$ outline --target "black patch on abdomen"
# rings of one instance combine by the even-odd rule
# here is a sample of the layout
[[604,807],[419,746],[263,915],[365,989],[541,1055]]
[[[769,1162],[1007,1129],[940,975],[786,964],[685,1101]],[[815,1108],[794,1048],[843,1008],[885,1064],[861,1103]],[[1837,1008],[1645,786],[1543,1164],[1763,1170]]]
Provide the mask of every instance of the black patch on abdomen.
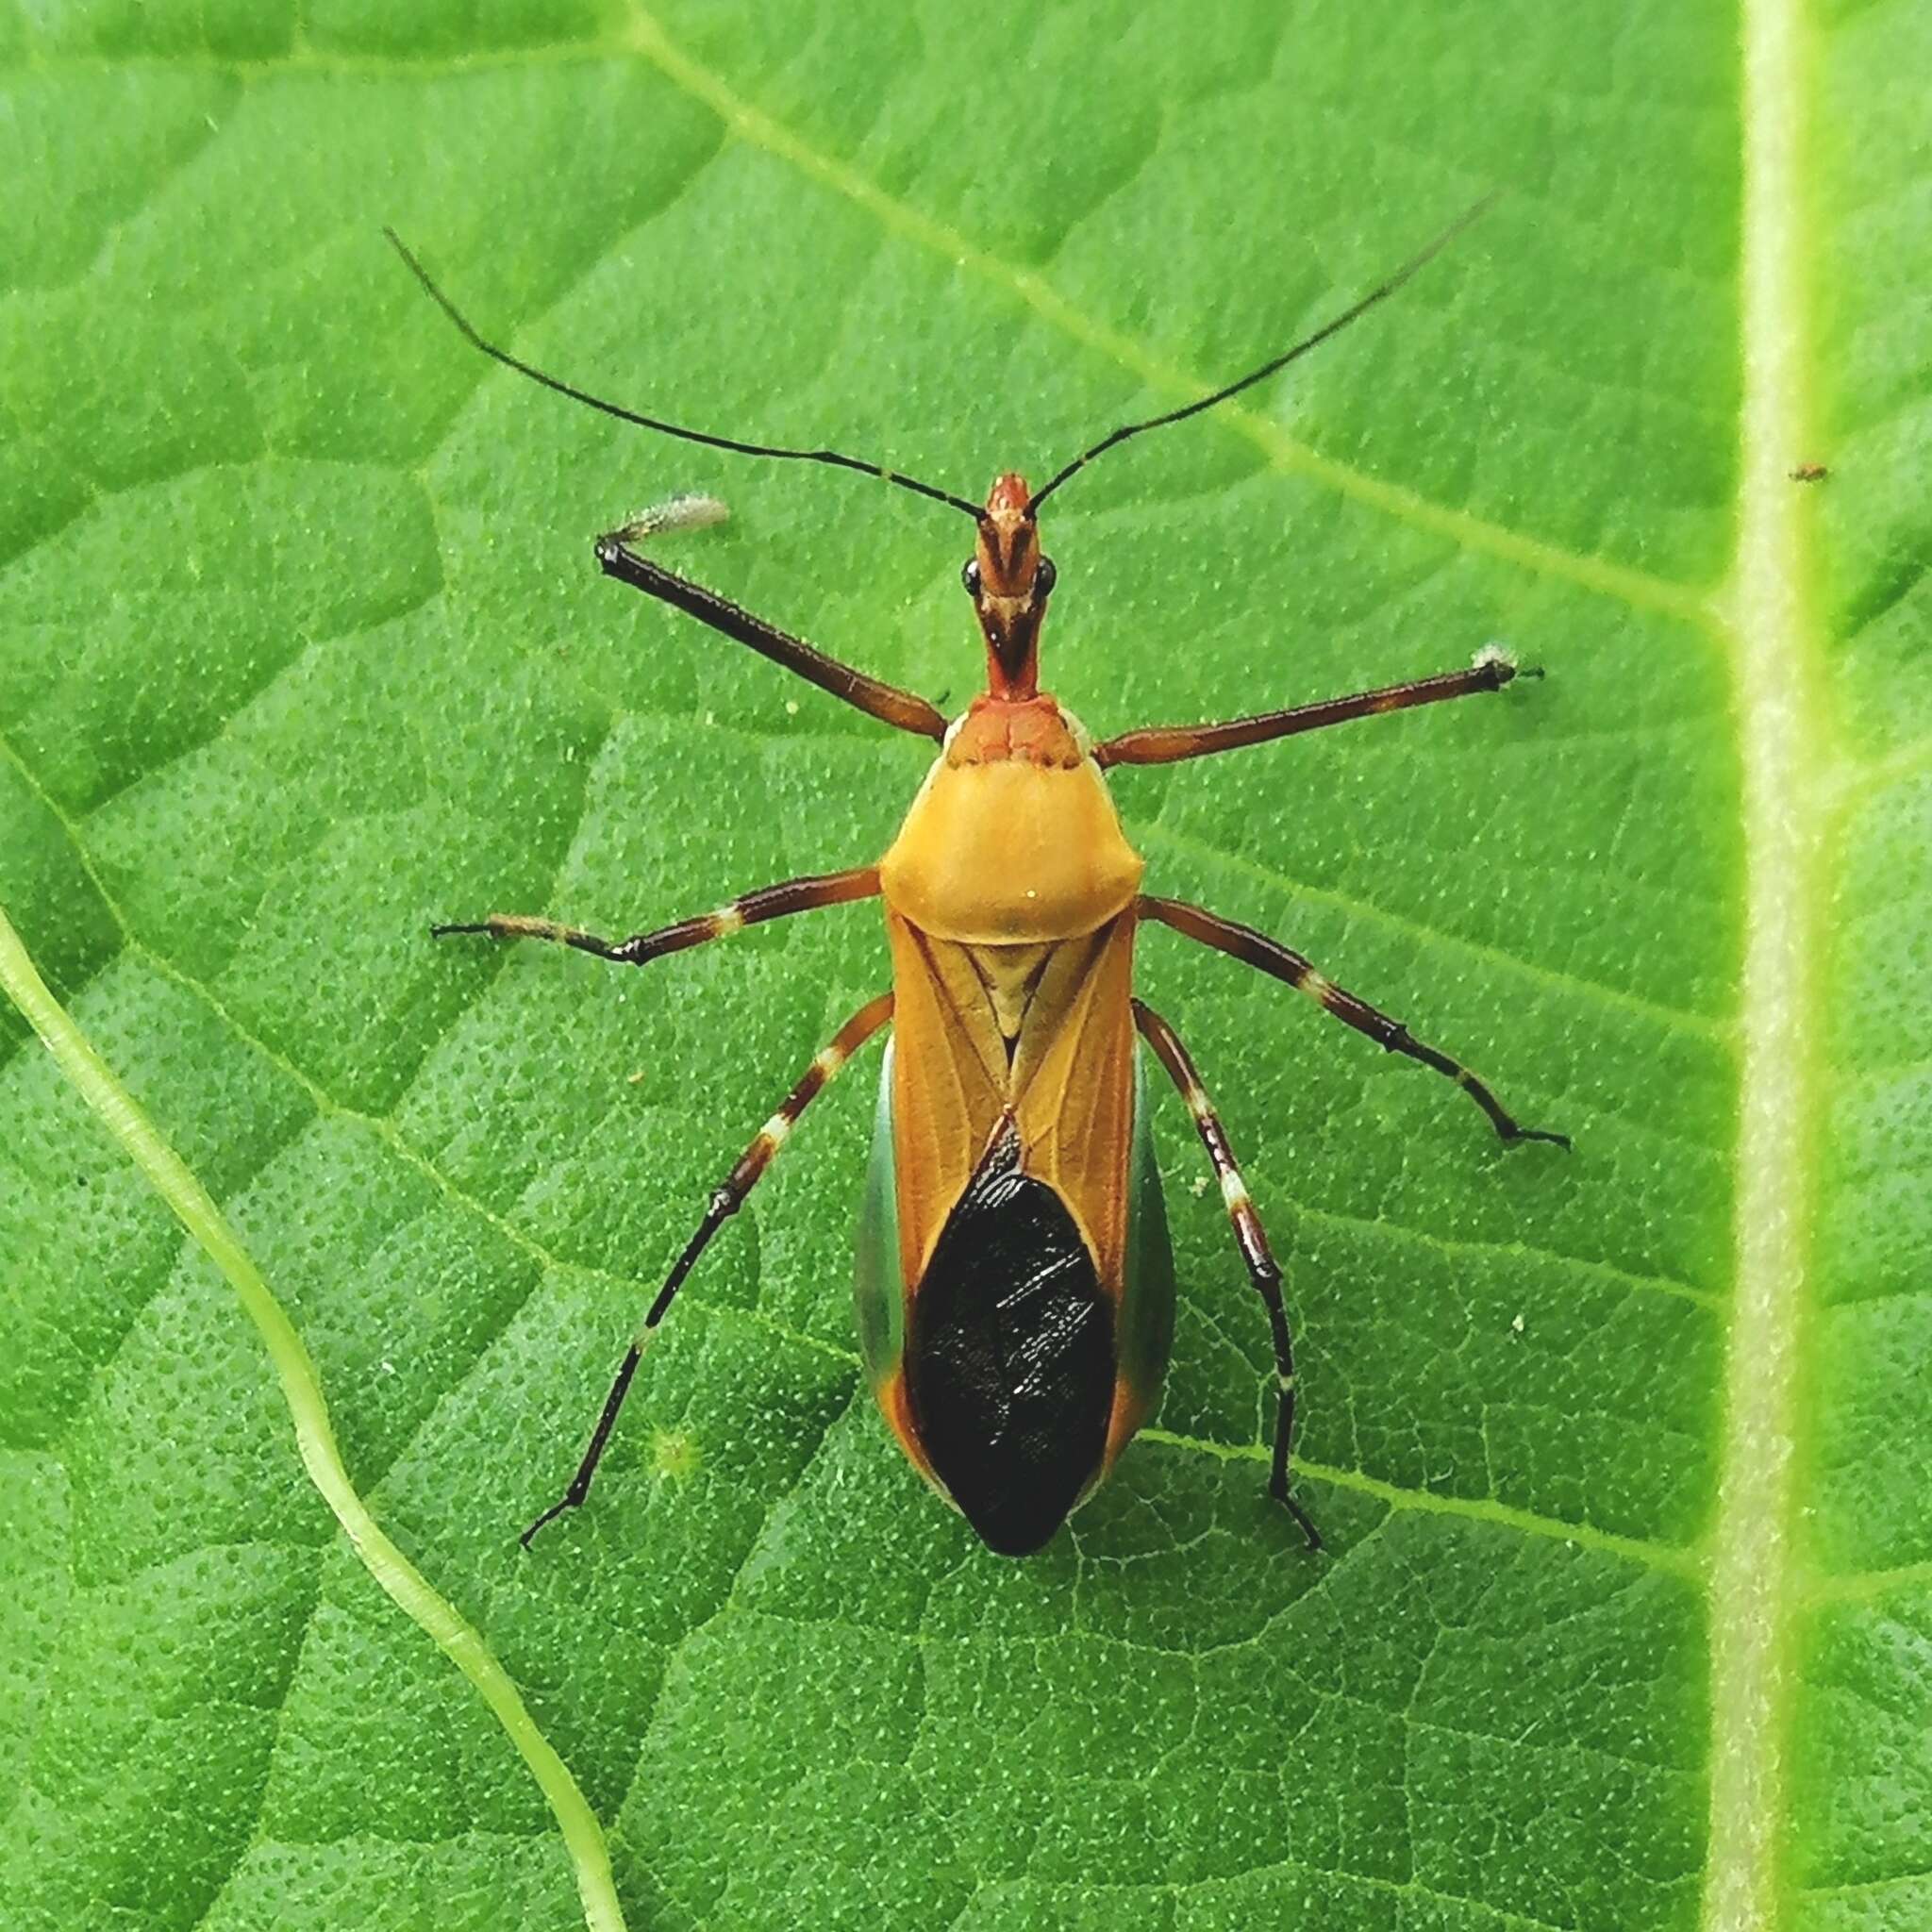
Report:
[[909,1310],[905,1370],[910,1413],[933,1469],[978,1535],[995,1552],[1018,1557],[1038,1550],[1051,1538],[1101,1465],[1114,1394],[1114,1310],[1100,1286],[1095,1263],[1066,1205],[1052,1186],[1020,1173],[1018,1130],[1008,1116],[944,1224]]

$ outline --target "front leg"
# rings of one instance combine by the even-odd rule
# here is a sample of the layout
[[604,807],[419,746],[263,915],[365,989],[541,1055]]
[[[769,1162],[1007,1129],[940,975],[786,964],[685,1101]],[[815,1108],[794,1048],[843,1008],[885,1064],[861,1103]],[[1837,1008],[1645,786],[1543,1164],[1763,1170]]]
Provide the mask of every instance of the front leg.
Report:
[[858,671],[751,613],[718,593],[644,558],[639,547],[647,540],[664,532],[701,527],[723,521],[727,510],[716,498],[686,495],[642,511],[596,541],[596,558],[606,574],[675,607],[863,712],[898,729],[941,741],[948,724],[943,714],[923,697]]
[[1172,763],[1272,741],[1357,719],[1499,691],[1519,676],[1541,677],[1541,670],[1520,670],[1509,652],[1493,642],[1476,653],[1470,668],[1284,709],[1232,720],[1184,726],[1151,726],[1130,731],[1095,745],[1093,756],[1100,765]]

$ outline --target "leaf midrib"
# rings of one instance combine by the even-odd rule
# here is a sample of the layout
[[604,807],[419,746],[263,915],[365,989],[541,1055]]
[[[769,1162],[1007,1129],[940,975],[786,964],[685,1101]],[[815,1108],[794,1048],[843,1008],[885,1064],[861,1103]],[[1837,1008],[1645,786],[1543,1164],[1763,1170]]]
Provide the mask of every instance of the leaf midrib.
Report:
[[1702,1917],[1707,1932],[1754,1932],[1779,1921],[1791,1674],[1788,1667],[1795,1574],[1792,1462],[1795,1368],[1805,1307],[1815,1082],[1808,1048],[1820,1000],[1813,962],[1821,930],[1815,827],[1831,761],[1815,675],[1822,641],[1811,565],[1812,494],[1790,481],[1790,467],[1807,454],[1813,418],[1809,383],[1810,293],[1803,192],[1809,32],[1801,0],[1744,0],[1741,22],[1742,95],[1741,397],[1738,549],[1724,612],[1731,633],[1740,726],[1745,876],[1745,947],[1740,1011],[1742,1046],[1735,1200],[1738,1290],[1729,1338],[1720,1484],[1707,1605],[1712,1651],[1710,1834]]

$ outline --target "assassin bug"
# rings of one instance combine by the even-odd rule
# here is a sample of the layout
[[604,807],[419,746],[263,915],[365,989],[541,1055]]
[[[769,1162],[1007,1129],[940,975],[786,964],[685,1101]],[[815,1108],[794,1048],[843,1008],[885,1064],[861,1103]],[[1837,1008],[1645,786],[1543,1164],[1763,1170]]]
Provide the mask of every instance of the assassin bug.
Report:
[[1056,574],[1038,539],[1040,507],[1090,461],[1133,437],[1191,417],[1275,373],[1395,292],[1480,210],[1472,209],[1402,268],[1324,326],[1229,385],[1179,408],[1117,428],[1032,491],[1017,473],[999,475],[982,506],[876,463],[829,450],[774,447],[692,430],[615,405],[539,370],[480,336],[392,232],[389,238],[424,288],[473,346],[523,375],[612,417],[717,449],[833,465],[873,475],[972,517],[976,537],[961,576],[986,643],[987,690],[953,721],[924,699],[849,667],[641,553],[649,538],[723,516],[712,499],[680,498],[598,539],[603,572],[685,612],[879,721],[941,746],[894,841],[877,863],[764,887],[712,912],[616,941],[542,919],[503,914],[433,931],[547,941],[635,966],[775,918],[873,896],[884,900],[892,985],[852,1016],[812,1062],[718,1188],[625,1356],[574,1480],[522,1538],[584,1501],[644,1348],[708,1242],[742,1203],[813,1098],[863,1042],[891,1024],[858,1239],[857,1297],[861,1351],[876,1401],[913,1464],[996,1553],[1035,1552],[1108,1472],[1156,1404],[1171,1345],[1175,1284],[1137,1031],[1186,1100],[1219,1181],[1241,1252],[1270,1324],[1278,1394],[1269,1490],[1319,1548],[1317,1530],[1289,1489],[1295,1381],[1279,1269],[1202,1078],[1174,1028],[1130,990],[1137,928],[1152,920],[1274,976],[1382,1046],[1437,1070],[1470,1093],[1505,1141],[1569,1140],[1520,1124],[1474,1074],[1331,980],[1289,946],[1197,907],[1141,892],[1143,862],[1125,839],[1102,774],[1108,766],[1188,760],[1367,716],[1500,690],[1517,674],[1507,655],[1485,649],[1470,669],[1217,724],[1141,728],[1098,741],[1039,684],[1039,634]]

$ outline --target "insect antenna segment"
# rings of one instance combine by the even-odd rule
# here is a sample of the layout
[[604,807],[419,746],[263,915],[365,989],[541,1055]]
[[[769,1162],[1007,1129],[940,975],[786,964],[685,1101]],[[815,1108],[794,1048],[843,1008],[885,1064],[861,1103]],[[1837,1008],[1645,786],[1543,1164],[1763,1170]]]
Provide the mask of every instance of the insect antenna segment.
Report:
[[1033,508],[1096,458],[1137,435],[1188,419],[1253,386],[1311,351],[1401,289],[1491,205],[1496,196],[1492,192],[1468,208],[1400,268],[1331,321],[1232,382],[1191,403],[1148,419],[1120,426],[1068,463],[1031,496]]
[[978,518],[979,507],[965,499],[881,464],[829,449],[809,449],[762,444],[681,426],[602,398],[534,366],[485,338],[428,274],[415,255],[390,227],[382,231],[414,276],[465,339],[483,354],[540,385],[621,421],[709,447],[750,456],[816,462],[869,475]]
[[[391,227],[382,231],[412,275],[463,337],[481,353],[540,385],[615,419],[706,446],[749,456],[814,462],[868,475],[968,514],[985,530],[995,507],[991,500],[985,507],[880,463],[826,448],[809,449],[760,443],[675,425],[599,396],[534,366],[483,336],[433,278]],[[1470,207],[1407,262],[1326,324],[1233,381],[1191,402],[1154,417],[1121,425],[1070,461],[1022,502],[1008,507],[1031,515],[1046,498],[1100,455],[1142,433],[1187,420],[1260,382],[1316,348],[1400,290],[1493,203],[1493,192]]]

